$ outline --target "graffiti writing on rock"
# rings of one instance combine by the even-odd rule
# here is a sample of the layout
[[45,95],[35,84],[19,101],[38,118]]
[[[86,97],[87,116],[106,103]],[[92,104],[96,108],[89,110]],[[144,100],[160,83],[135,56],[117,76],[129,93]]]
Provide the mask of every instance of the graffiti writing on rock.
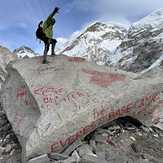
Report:
[[28,92],[27,94],[27,88],[26,90],[25,86],[20,87],[22,88],[17,89],[17,96],[16,94],[17,99],[27,96]]
[[35,108],[34,103],[30,96],[28,92],[29,92],[25,86],[21,86],[23,87],[18,88],[16,92],[16,96],[17,100],[21,101],[22,103],[23,101],[23,104],[33,109]]
[[47,105],[45,106],[49,107],[50,104],[55,105],[56,105],[56,106],[62,102],[66,103],[67,104],[72,104],[79,108],[80,108],[80,102],[78,101],[84,97],[89,97],[88,93],[80,90],[75,90],[68,92],[63,88],[51,87],[41,87],[39,88],[35,88],[34,90],[34,94],[40,96],[38,97],[42,98],[43,103]]
[[57,141],[51,145],[50,144],[49,151],[52,152],[56,152],[63,148],[64,147],[65,147],[71,144],[78,139],[82,137],[80,136],[86,135],[92,131],[96,128],[96,125],[93,121],[92,123],[84,127],[83,127],[78,131],[74,134],[64,139],[62,139],[58,141]]
[[64,91],[64,89],[62,88],[48,87],[44,86],[46,87],[42,87],[34,88],[33,92],[34,90],[34,94],[42,96],[52,96],[53,94],[58,95],[63,95]]
[[[141,109],[145,107],[143,106],[150,104],[154,102],[159,102],[160,98],[159,94],[158,93],[154,93],[154,94],[148,96],[144,96],[142,99],[138,100],[135,102],[130,102],[126,105],[119,108],[114,111],[110,111],[111,108],[103,108],[102,110],[98,111],[95,109],[93,114],[94,120],[88,125],[79,129],[79,131],[78,131],[66,138],[63,138],[55,142],[49,146],[49,152],[57,152],[63,149],[67,146],[71,144],[79,138],[93,131],[98,127],[108,122],[121,116],[125,116],[127,112],[128,113],[129,113],[131,109],[136,109],[142,111],[144,111]],[[107,141],[108,144],[112,143],[109,138]]]
[[115,109],[112,108],[106,105],[106,106],[101,105],[100,109],[98,108],[96,109],[95,107],[94,111],[93,116],[94,114],[94,119],[99,119],[99,118],[107,116],[107,119],[113,119],[121,116],[125,113],[129,112],[132,108],[138,108],[137,113],[144,111],[146,107],[147,106],[152,103],[158,101],[159,103],[160,97],[157,93],[152,95],[146,96],[145,95],[142,99],[135,101],[137,102],[130,102],[126,105],[123,106],[118,109],[116,109],[116,111],[111,111],[110,113],[110,110],[115,110]]
[[101,72],[93,70],[88,70],[83,68],[82,71],[87,74],[90,75],[90,83],[93,83],[99,86],[103,87],[107,87],[111,85],[113,83],[119,81],[124,81],[125,79],[125,75],[113,73],[103,72]]
[[19,111],[17,111],[14,118],[14,121],[13,121],[16,127],[14,128],[19,129],[20,127],[20,126],[24,120],[25,116],[24,114]]

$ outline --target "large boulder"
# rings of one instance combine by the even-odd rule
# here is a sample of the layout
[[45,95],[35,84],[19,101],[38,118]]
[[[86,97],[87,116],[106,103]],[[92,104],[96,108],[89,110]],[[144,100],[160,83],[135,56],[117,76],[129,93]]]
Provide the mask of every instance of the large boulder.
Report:
[[97,128],[119,117],[127,116],[131,116],[140,120],[148,124],[152,123],[154,113],[160,109],[160,104],[161,98],[160,93],[162,89],[161,85],[162,81],[159,77],[153,79],[149,78],[136,78],[137,75],[133,73],[128,73],[110,68],[96,65],[97,64],[89,63],[81,58],[77,58],[64,56],[60,56],[52,57],[48,57],[49,63],[47,64],[42,64],[42,57],[38,57],[29,59],[22,59],[9,64],[7,68],[8,76],[2,90],[3,107],[22,146],[24,159],[26,160],[36,155],[53,152],[63,152],[65,148],[80,138],[81,138],[93,131]]
[[[137,75],[137,78],[146,79],[146,78],[153,79],[157,79],[161,77],[162,79],[163,69],[163,65],[161,65],[159,66],[154,67],[151,69],[147,69],[143,71]],[[161,109],[158,111],[157,111],[153,114],[153,118],[155,119],[154,121],[156,122],[156,126],[162,129],[163,131],[163,108],[162,110],[163,105],[163,101],[160,101],[160,105]],[[160,95],[163,96],[163,92],[162,91]],[[160,86],[162,85],[163,87],[162,83]]]

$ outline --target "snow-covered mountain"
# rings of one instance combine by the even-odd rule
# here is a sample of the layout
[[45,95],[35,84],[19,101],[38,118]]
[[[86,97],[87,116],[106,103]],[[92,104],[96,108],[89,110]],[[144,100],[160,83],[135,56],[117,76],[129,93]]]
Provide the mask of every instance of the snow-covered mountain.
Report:
[[125,28],[119,25],[108,24],[99,22],[95,22],[84,29],[80,32],[76,38],[66,43],[66,46],[59,52],[61,53],[70,56],[75,56],[82,57],[88,60],[88,61],[92,61],[98,64],[103,65],[107,62],[111,60],[112,58],[111,59],[112,54],[115,50],[120,44],[124,37],[127,31]]
[[14,53],[20,58],[25,58],[28,57],[26,58],[30,57],[28,58],[35,57],[37,55],[32,49],[26,46],[21,46],[21,47],[14,50],[13,53]]
[[155,11],[149,15],[137,22],[131,25],[131,26],[128,30],[123,27],[119,25],[115,25],[106,23],[96,22],[90,25],[84,29],[79,33],[77,37],[67,42],[63,49],[58,53],[66,54],[64,55],[83,57],[87,59],[88,61],[92,61],[98,64],[103,65],[109,65],[128,71],[137,72],[146,71],[158,66],[163,63],[163,9],[158,9],[160,10]]
[[113,61],[111,64],[121,69],[134,72],[138,72],[149,70],[161,64],[163,59],[163,9],[158,9],[160,10],[155,11],[149,15],[137,22],[132,25],[129,29],[124,40],[122,42],[114,54],[116,59],[114,63]]

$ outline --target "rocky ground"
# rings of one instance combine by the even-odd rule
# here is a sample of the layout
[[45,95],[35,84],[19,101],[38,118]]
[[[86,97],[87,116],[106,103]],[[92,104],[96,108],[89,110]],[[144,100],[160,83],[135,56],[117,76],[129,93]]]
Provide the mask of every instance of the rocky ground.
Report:
[[[70,146],[61,154],[54,153],[42,155],[37,157],[30,160],[29,163],[83,163],[137,163],[163,163],[163,131],[158,128],[154,126],[148,127],[144,125],[139,121],[130,117],[124,117],[113,121],[103,127],[96,130],[83,139],[76,142]],[[20,159],[21,148],[9,122],[6,117],[1,106],[0,117],[0,152],[1,156],[0,159],[0,163],[17,163],[21,162]]]
[[138,121],[129,117],[120,118],[97,130],[89,135],[83,140],[81,140],[68,147],[62,154],[58,154],[54,153],[47,155],[40,156],[29,161],[31,163],[35,163],[43,161],[47,162],[60,163],[100,163],[98,162],[105,163],[159,163],[163,162],[163,131],[158,128],[153,126],[147,127],[142,124]]
[[12,129],[12,127],[6,116],[6,115],[2,108],[2,105],[0,105],[0,163],[6,163],[13,162],[18,163],[20,158],[21,148],[17,138],[15,134]]

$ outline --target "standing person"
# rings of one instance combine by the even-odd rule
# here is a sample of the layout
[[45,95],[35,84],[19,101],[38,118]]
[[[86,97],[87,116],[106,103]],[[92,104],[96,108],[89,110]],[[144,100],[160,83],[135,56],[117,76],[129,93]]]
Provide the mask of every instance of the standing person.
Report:
[[43,60],[43,63],[46,63],[47,61],[47,54],[49,50],[50,45],[52,46],[51,51],[51,55],[55,55],[55,51],[54,53],[56,42],[57,44],[57,40],[55,39],[53,39],[53,27],[55,23],[55,19],[53,18],[56,13],[58,13],[59,9],[60,8],[56,7],[55,8],[53,11],[44,22],[42,20],[39,24],[36,32],[36,37],[43,41],[45,45]]

